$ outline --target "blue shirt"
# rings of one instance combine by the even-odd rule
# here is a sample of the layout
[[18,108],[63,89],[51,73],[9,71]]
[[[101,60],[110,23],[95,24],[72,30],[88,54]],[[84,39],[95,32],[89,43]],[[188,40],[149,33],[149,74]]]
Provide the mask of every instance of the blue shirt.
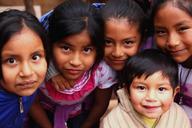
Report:
[[[23,127],[24,119],[29,110],[30,106],[31,106],[36,93],[30,96],[26,96],[20,97],[19,96],[5,91],[6,90],[0,89],[0,128],[21,128]],[[23,107],[23,111],[22,113],[20,107]]]

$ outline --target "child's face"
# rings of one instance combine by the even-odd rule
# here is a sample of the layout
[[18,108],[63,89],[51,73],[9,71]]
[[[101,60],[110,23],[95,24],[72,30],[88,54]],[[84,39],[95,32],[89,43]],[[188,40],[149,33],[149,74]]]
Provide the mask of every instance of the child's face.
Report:
[[161,72],[157,72],[153,74],[146,79],[144,75],[139,78],[134,78],[134,79],[130,87],[130,97],[129,97],[134,109],[141,115],[149,118],[156,119],[158,118],[169,109],[172,102],[173,102],[174,96],[172,87],[171,87],[169,79],[165,77],[163,77]]
[[96,57],[96,50],[94,46],[92,45],[90,37],[87,31],[86,32],[85,30],[80,33],[73,35],[69,36],[58,42],[54,44],[53,48],[53,52],[54,60],[58,70],[61,72],[65,79],[74,81],[81,77],[83,74],[85,72],[91,68],[95,61]]
[[192,54],[190,51],[192,52],[192,17],[188,14],[182,10],[178,8],[173,6],[172,4],[168,3],[168,4],[162,7],[156,14],[155,19],[154,17],[155,33],[155,37],[158,47],[171,54],[174,60],[178,62],[179,63],[183,62],[189,58]]
[[107,63],[115,70],[119,71],[120,70],[124,67],[125,61],[130,57],[134,55],[138,52],[140,41],[141,43],[141,36],[139,32],[138,31],[138,25],[134,24],[130,24],[127,20],[128,19],[110,19],[106,21],[105,26],[105,56],[104,58]]
[[47,68],[47,63],[45,57],[45,53],[42,41],[41,40],[34,32],[27,28],[23,28],[22,31],[17,33],[11,37],[9,41],[5,44],[2,50],[1,56],[2,58],[2,70],[3,78],[1,81],[1,85],[8,91],[12,93],[14,93],[20,96],[28,96],[34,93],[39,86],[43,81],[44,80]]

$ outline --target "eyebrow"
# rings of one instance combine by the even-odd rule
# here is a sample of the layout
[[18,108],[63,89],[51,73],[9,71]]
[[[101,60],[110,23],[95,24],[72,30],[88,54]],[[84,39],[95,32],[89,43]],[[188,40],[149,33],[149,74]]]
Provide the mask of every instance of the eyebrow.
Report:
[[[180,26],[184,24],[191,24],[192,26],[192,23],[191,22],[187,20],[182,20],[184,21],[181,21],[175,24],[174,27]],[[166,28],[161,26],[162,25],[155,25],[154,24],[155,28],[162,29]]]
[[[59,44],[63,45],[61,44],[66,45],[70,47],[74,47],[75,46],[70,43],[70,42],[62,41],[57,44]],[[88,44],[82,47],[94,47],[94,46],[90,41],[89,44]]]
[[[134,37],[130,37],[122,39],[123,40],[130,40],[137,39],[136,36],[132,36]],[[105,39],[115,40],[113,38],[109,37],[106,36]]]

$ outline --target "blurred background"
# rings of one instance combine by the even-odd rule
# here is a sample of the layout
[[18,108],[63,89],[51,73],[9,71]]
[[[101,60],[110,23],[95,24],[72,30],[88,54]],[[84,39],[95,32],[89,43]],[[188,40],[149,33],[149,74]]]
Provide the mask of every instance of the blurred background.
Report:
[[[39,18],[45,13],[49,11],[50,10],[51,10],[59,4],[65,0],[0,0],[0,11],[2,11],[12,8],[22,10],[26,10],[31,13],[36,15]],[[84,1],[92,3],[95,2],[106,2],[106,0],[84,0]]]

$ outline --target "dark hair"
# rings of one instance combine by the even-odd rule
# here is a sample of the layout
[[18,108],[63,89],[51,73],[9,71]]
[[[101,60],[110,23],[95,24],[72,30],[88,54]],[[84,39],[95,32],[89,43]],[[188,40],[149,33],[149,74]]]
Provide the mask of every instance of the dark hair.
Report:
[[104,38],[103,23],[100,14],[97,9],[96,9],[92,6],[91,5],[80,0],[65,0],[64,2],[55,8],[52,14],[49,19],[49,31],[48,31],[51,42],[51,48],[54,43],[55,43],[68,36],[80,33],[81,32],[86,29],[87,29],[88,33],[89,34],[94,47],[96,47],[96,52],[97,54],[96,59],[96,63],[100,61],[103,57],[104,53]]
[[172,3],[174,6],[175,7],[176,7],[182,10],[191,16],[192,16],[192,1],[190,0],[154,0],[152,7],[151,18],[153,24],[154,22],[153,23],[154,19],[154,18],[159,9],[164,6],[168,3]]
[[123,70],[122,71],[121,80],[120,82],[124,84],[128,91],[129,91],[130,86],[134,78],[138,77],[139,78],[144,75],[146,76],[146,78],[155,73],[159,71],[161,71],[163,76],[169,78],[171,85],[173,89],[178,85],[178,70],[177,63],[168,55],[159,50],[155,49],[147,49],[135,55],[128,60]]
[[[41,25],[37,18],[31,14],[24,11],[14,10],[16,9],[10,9],[12,10],[5,11],[0,13],[0,49],[1,53],[4,46],[9,40],[10,38],[19,32],[22,31],[23,28],[26,27],[33,31],[34,32],[39,36],[43,43],[44,48],[46,53],[46,57],[48,57],[47,54],[48,53],[47,48],[47,36],[45,33],[44,29]],[[0,77],[2,77],[2,69],[0,69]],[[46,58],[47,60],[49,59],[47,58]]]
[[112,18],[117,19],[124,18],[128,20],[128,22],[134,24],[138,24],[139,29],[138,31],[141,35],[141,44],[144,40],[146,36],[145,34],[146,34],[146,16],[143,10],[142,9],[135,1],[131,0],[109,0],[103,8],[101,9],[102,11],[103,20],[106,21]]

